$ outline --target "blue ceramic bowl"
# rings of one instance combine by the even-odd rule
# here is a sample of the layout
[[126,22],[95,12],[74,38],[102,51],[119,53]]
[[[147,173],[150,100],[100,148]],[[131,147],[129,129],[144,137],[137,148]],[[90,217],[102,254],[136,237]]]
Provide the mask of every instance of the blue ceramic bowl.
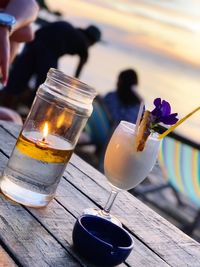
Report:
[[114,266],[119,264],[123,262],[129,255],[132,249],[134,244],[133,240],[126,230],[118,226],[103,218],[91,215],[83,215],[77,219],[74,227],[72,236],[73,240],[74,247],[78,253],[92,263],[97,265],[108,266]]

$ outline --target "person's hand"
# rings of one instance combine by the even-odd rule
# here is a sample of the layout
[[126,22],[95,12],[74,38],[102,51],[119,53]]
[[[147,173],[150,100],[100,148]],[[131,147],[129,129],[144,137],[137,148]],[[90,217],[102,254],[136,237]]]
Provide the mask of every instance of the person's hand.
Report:
[[13,64],[12,63],[16,56],[18,52],[20,43],[12,41],[10,43],[10,57],[9,64]]
[[24,27],[17,30],[10,36],[10,40],[12,41],[21,43],[22,42],[29,42],[33,40],[34,38],[34,33],[31,25],[28,25]]
[[8,28],[3,26],[0,26],[0,65],[1,79],[1,83],[4,85],[6,85],[8,77],[8,73],[10,57],[10,47],[9,32]]
[[9,66],[12,62],[15,57],[16,56],[19,45],[19,43],[32,41],[34,37],[34,34],[31,25],[28,25],[16,31],[9,37],[9,32],[7,28],[7,27],[0,26],[0,74],[1,84],[6,85],[8,77]]
[[36,1],[37,0],[0,0],[0,9],[9,14],[15,17],[16,21],[12,28],[11,32],[9,32],[8,28],[0,25],[0,75],[1,83],[6,84],[8,79],[8,75],[9,65],[15,57],[18,45],[16,44],[22,42],[27,42],[32,40],[34,36],[31,27],[30,29],[30,24],[36,19],[39,9],[38,5]]

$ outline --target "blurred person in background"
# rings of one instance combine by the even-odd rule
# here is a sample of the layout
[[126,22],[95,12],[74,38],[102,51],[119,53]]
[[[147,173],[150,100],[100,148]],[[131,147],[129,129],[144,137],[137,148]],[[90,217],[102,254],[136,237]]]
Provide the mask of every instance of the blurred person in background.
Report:
[[47,12],[52,13],[58,16],[59,16],[63,15],[58,11],[52,11],[47,4],[45,0],[37,0],[37,2],[40,8],[47,11]]
[[[138,80],[138,76],[135,70],[131,69],[127,69],[121,72],[120,72],[117,78],[117,83],[116,90],[108,93],[105,97],[97,96],[93,103],[93,111],[79,140],[79,142],[76,148],[76,153],[87,161],[99,170],[103,172],[103,161],[105,153],[106,148],[110,138],[115,128],[120,121],[123,120],[135,123],[136,122],[140,106],[142,100],[137,92]],[[92,153],[87,147],[93,147]]]
[[45,0],[37,0],[37,4],[38,3],[40,8],[43,9],[48,10],[46,11],[51,12],[48,6],[49,5],[47,5]]
[[137,117],[142,99],[137,92],[137,87],[139,82],[138,80],[138,76],[135,70],[131,69],[127,69],[121,72],[120,72],[118,76],[116,90],[107,94],[106,95],[103,99],[103,101],[109,113],[114,125],[116,125],[122,120],[123,120],[134,123],[136,122]]
[[[10,65],[14,59],[18,51],[19,45],[20,43],[32,41],[34,36],[31,26],[31,22],[33,22],[36,18],[39,10],[38,5],[35,0],[0,0],[0,72],[1,84],[6,85],[8,78],[9,69]],[[20,122],[20,118],[19,115],[11,110],[8,110],[4,108],[0,108],[0,119],[13,121]],[[2,91],[0,91],[0,103],[2,98]]]
[[[15,102],[20,94],[21,94],[29,88],[29,81],[34,76],[36,81],[35,85],[35,89],[45,81],[46,75],[50,68],[58,68],[58,61],[60,57],[66,54],[69,55],[79,55],[79,60],[78,65],[75,71],[75,77],[79,77],[83,68],[87,61],[89,56],[89,48],[100,40],[101,36],[101,32],[95,25],[91,25],[84,29],[77,28],[65,21],[59,21],[50,23],[36,31],[34,40],[30,43],[26,44],[21,54],[16,59],[13,65],[13,67],[10,73],[10,77],[7,85],[3,90],[5,93],[5,98],[4,105],[13,107],[16,105]],[[32,95],[29,105],[31,104],[35,93],[34,94],[29,90]],[[9,102],[7,100],[9,95]]]

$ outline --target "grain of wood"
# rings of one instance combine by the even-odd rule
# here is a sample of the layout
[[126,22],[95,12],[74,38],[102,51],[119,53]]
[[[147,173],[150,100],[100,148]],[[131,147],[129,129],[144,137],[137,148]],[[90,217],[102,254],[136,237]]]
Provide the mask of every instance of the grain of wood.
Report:
[[22,127],[20,125],[16,125],[15,123],[3,121],[0,120],[0,125],[3,127],[14,136],[17,137],[18,137],[18,136],[20,132]]
[[[37,217],[37,218],[62,244],[65,247],[70,251],[71,249],[71,234],[72,230],[75,220],[75,218],[71,215],[55,201],[52,201],[47,208],[43,209],[29,209],[29,211]],[[65,204],[65,208],[69,210],[76,217],[82,214],[83,209],[91,206],[92,202],[86,197],[80,193],[80,191],[75,188],[66,181],[67,180],[62,179],[57,191],[57,195],[56,199],[64,205]],[[168,266],[165,262],[156,255],[143,244],[135,238],[135,246],[134,250],[127,260],[127,262],[131,267],[133,263],[138,267],[148,265],[153,267],[156,266]],[[14,138],[8,134],[6,134],[6,139],[9,140],[9,144],[14,143],[10,140]],[[6,145],[6,153],[10,154],[12,148],[10,148],[10,151]],[[89,266],[84,261],[82,261],[82,265]],[[0,128],[0,130],[0,136],[2,133]],[[121,266],[126,266],[122,264]],[[73,251],[70,252],[73,253]]]
[[[186,235],[173,225],[145,205],[140,201],[127,192],[120,192],[113,207],[112,211],[123,223],[129,229],[158,255],[166,261],[169,265],[178,267],[183,266],[200,266],[200,244],[195,241]],[[77,171],[76,173],[71,171],[72,177],[66,175],[67,178],[85,194],[90,196],[96,202],[103,206],[108,195],[106,190],[109,190],[109,186],[104,176],[79,158],[78,156],[74,155],[71,160],[71,162],[74,166],[74,170],[80,169],[83,174]],[[96,190],[91,190],[93,186]],[[67,169],[69,172],[70,165]],[[81,183],[80,181],[86,181]],[[99,187],[95,186],[99,184]],[[103,188],[107,189],[103,190]]]
[[51,267],[57,266],[61,267],[66,266],[80,266],[58,242],[31,216],[22,206],[12,202],[5,198],[1,196],[0,199],[0,212],[1,210],[0,219],[0,233],[1,239],[7,247],[11,252],[18,260],[22,266],[32,267],[45,266]]
[[[93,266],[83,258],[79,256],[73,248],[72,235],[73,228],[76,220],[71,214],[66,211],[62,206],[57,203],[58,202],[54,200],[44,209],[35,209],[29,208],[30,212],[47,228],[66,249],[76,258],[80,261],[82,266],[88,267]],[[124,267],[127,265],[123,264],[120,264],[120,267]]]
[[[124,224],[129,229],[156,254],[171,266],[175,266],[179,267],[186,266],[200,266],[200,245],[164,219],[145,205],[128,193],[126,191],[119,194],[112,210]],[[105,177],[75,155],[71,158],[71,164],[69,164],[65,173],[67,180],[76,187],[77,187],[79,191],[88,196],[95,202],[102,206],[103,206],[108,195],[109,187]],[[11,127],[9,125],[11,131],[13,132]]]
[[[63,266],[81,266],[68,252],[68,251],[61,246],[35,219],[20,205],[10,200],[1,194],[0,197],[0,234],[1,238],[6,246],[11,252],[19,261],[22,266]],[[10,148],[5,151],[5,155],[7,152],[9,155],[12,148],[8,140],[15,139],[9,135],[5,134],[7,142]],[[5,167],[7,159],[4,155],[0,154],[1,163],[1,167]],[[37,261],[34,259],[37,258]]]
[[[63,179],[62,179],[59,186],[58,187],[57,191],[56,198],[64,207],[72,213],[78,216],[82,215],[84,209],[91,207],[99,208],[96,205],[87,198],[71,185],[68,183]],[[168,264],[167,264],[155,254],[142,243],[134,237],[133,237],[135,244],[134,249],[126,261],[130,266],[153,266],[151,267],[160,266],[168,266]],[[76,175],[76,172],[73,174]],[[97,189],[92,188],[95,190]]]

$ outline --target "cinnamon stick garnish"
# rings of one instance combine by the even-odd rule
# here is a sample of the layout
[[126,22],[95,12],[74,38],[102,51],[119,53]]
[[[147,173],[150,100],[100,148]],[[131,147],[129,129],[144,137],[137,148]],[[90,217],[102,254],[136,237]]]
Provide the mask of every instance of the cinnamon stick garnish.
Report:
[[145,146],[145,142],[146,144],[147,139],[151,132],[150,131],[151,116],[151,112],[147,110],[144,113],[142,120],[139,126],[138,132],[136,138],[136,150],[139,151],[143,151],[143,150]]

